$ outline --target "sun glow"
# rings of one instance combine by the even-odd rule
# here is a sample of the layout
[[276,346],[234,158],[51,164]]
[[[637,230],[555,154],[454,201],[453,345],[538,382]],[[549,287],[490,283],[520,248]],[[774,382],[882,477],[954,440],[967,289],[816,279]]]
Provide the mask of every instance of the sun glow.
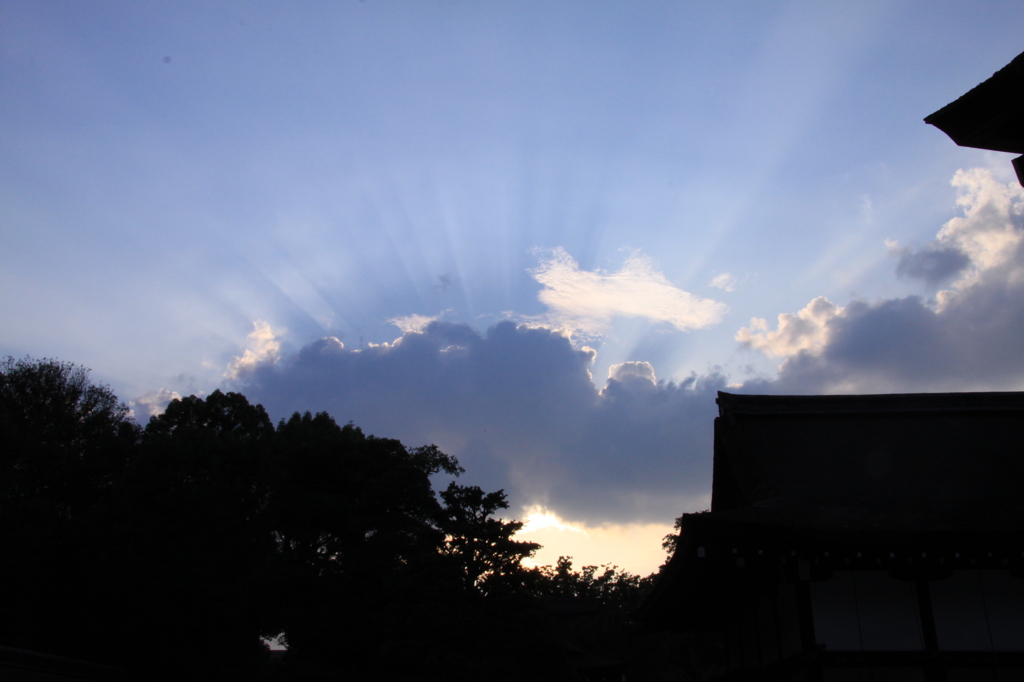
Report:
[[582,526],[565,522],[552,512],[540,506],[535,506],[527,509],[525,515],[525,520],[522,528],[519,532],[520,535],[546,530],[568,531],[587,535],[587,530]]
[[575,567],[611,564],[635,574],[646,575],[655,572],[666,556],[661,546],[662,538],[673,531],[671,524],[606,524],[593,527],[566,521],[550,510],[539,506],[524,509],[524,524],[515,539],[539,543],[543,547],[531,558],[523,561],[524,565],[530,567],[556,564],[559,556],[571,556]]

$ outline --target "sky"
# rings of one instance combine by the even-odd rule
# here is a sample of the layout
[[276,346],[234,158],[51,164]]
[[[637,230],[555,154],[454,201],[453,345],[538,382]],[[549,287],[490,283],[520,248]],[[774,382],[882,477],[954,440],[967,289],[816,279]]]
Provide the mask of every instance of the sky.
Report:
[[508,517],[528,522],[522,538],[544,543],[538,564],[571,554],[575,565],[609,563],[646,575],[665,559],[660,544],[677,515],[709,507],[716,391],[805,394],[1024,390],[1024,193],[1005,154],[958,147],[922,119],[989,77],[1023,50],[1024,3],[1014,2],[530,2],[457,1],[195,2],[0,0],[0,355],[51,357],[87,366],[145,421],[174,397],[232,389],[265,406],[274,420],[309,409],[413,446],[434,443],[465,466],[464,483],[509,493]]

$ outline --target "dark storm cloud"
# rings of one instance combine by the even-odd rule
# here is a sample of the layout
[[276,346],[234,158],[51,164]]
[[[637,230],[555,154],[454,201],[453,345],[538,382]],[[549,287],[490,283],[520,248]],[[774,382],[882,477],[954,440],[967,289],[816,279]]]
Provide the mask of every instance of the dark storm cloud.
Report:
[[[676,517],[681,510],[693,508],[694,497],[710,493],[713,446],[713,420],[717,415],[716,392],[725,388],[725,378],[717,373],[699,378],[693,377],[679,383],[653,383],[640,377],[628,376],[621,380],[609,379],[598,401],[588,415],[590,425],[583,438],[576,443],[574,453],[584,485],[566,486],[559,491],[560,496],[587,495],[577,505],[598,505],[591,514],[596,515],[601,505],[609,503],[630,511],[632,517],[659,520]],[[689,498],[685,505],[678,502],[679,493]]]
[[327,411],[340,422],[352,421],[369,433],[398,438],[410,446],[431,443],[458,457],[467,470],[465,481],[487,488],[506,488],[516,504],[544,504],[564,517],[592,522],[663,520],[678,514],[685,500],[705,494],[709,488],[715,391],[725,384],[718,375],[676,383],[657,383],[632,371],[622,371],[599,392],[589,374],[594,351],[574,349],[566,338],[552,331],[500,323],[482,335],[465,325],[433,322],[420,333],[407,331],[396,343],[350,351],[335,339],[322,339],[277,362],[260,364],[240,377],[241,387],[251,400],[262,403],[276,419],[297,410]]
[[896,271],[898,277],[918,279],[922,280],[931,287],[936,287],[950,280],[970,265],[970,257],[965,253],[954,247],[931,244],[920,250],[914,251],[908,248],[899,248],[895,250],[899,257],[899,261]]

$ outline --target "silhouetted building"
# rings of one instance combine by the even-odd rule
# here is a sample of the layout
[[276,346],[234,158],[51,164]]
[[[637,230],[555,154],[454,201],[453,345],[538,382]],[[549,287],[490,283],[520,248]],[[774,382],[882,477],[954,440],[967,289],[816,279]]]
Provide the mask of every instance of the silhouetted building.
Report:
[[[995,74],[953,102],[925,118],[925,122],[937,127],[948,135],[957,145],[1020,154],[1024,154],[1024,52]],[[1024,185],[1024,155],[1012,160],[1019,181]]]
[[684,515],[678,548],[641,613],[649,626],[706,633],[721,649],[719,679],[997,682],[1024,678],[1024,393],[929,394],[857,396],[750,396],[719,393],[715,435],[713,498],[710,512]]
[[7,682],[119,682],[129,679],[124,669],[82,660],[69,658],[4,646],[0,646],[0,680]]

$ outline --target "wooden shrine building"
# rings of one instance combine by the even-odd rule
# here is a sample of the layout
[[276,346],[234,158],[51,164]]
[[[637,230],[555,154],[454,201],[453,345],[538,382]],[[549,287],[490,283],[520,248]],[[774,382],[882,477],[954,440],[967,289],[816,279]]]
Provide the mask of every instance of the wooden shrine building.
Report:
[[[996,151],[1024,154],[1024,52],[992,76],[953,102],[925,118],[925,122],[935,126],[947,134],[957,145]],[[1019,156],[1012,161],[1019,182],[1024,186],[1024,156]]]
[[719,393],[715,435],[713,495],[710,512],[684,515],[677,549],[639,616],[651,627],[706,633],[721,652],[715,673],[722,680],[1001,682],[1024,679],[1024,393],[981,393],[850,396],[756,396]]

